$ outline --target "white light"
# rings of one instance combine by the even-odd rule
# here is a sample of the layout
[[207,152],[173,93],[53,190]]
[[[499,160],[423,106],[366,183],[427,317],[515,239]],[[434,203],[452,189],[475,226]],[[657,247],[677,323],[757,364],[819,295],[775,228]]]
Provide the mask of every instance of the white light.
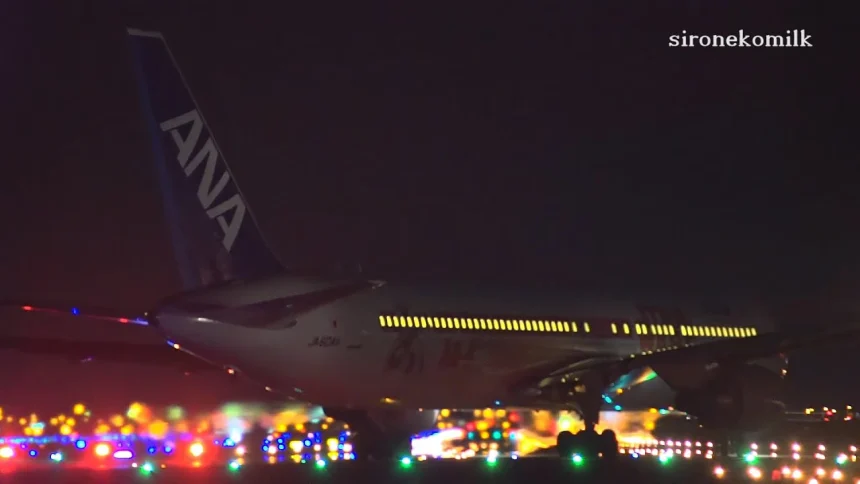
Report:
[[119,450],[113,453],[114,458],[119,459],[129,459],[133,458],[133,453],[129,450],[125,449],[123,450]]

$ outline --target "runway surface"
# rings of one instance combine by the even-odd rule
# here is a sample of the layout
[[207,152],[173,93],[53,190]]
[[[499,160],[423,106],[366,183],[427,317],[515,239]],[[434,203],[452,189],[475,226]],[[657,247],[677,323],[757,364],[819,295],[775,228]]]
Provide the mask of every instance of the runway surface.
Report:
[[467,461],[436,461],[416,462],[407,467],[394,463],[337,462],[320,468],[314,464],[249,465],[238,469],[230,469],[223,466],[207,468],[176,468],[158,469],[151,473],[145,473],[138,469],[104,470],[71,469],[58,466],[0,474],[0,482],[41,483],[111,483],[118,482],[235,483],[244,482],[255,483],[278,482],[344,484],[367,483],[443,483],[448,484],[484,482],[502,483],[611,482],[702,484],[709,482],[750,482],[740,466],[736,471],[727,467],[725,476],[718,478],[713,474],[714,462],[679,461],[668,465],[652,460],[620,459],[611,465],[601,462],[577,464],[559,459],[541,458],[523,458],[518,460],[501,459],[494,463],[479,459]]

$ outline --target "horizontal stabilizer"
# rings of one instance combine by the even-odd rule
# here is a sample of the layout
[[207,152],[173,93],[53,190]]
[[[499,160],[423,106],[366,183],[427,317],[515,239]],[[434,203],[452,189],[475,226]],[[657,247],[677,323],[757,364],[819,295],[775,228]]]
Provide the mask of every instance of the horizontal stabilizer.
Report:
[[44,304],[30,304],[18,302],[1,302],[0,309],[8,309],[36,313],[56,315],[69,315],[89,320],[97,320],[127,324],[148,325],[146,318],[141,316],[130,316],[126,311],[89,307],[83,307],[66,304],[56,304],[52,303]]

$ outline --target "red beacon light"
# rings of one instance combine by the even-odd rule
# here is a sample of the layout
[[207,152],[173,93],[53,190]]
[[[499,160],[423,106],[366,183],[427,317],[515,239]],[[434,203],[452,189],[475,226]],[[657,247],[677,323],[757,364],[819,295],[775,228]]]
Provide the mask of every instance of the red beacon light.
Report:
[[25,306],[21,306],[21,309],[25,311],[32,311],[33,309],[33,307],[28,305],[23,305]]

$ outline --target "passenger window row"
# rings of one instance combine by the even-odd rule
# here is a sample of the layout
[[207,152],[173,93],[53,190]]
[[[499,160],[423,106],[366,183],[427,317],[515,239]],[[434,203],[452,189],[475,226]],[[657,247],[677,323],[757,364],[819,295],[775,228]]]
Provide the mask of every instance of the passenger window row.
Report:
[[757,335],[755,327],[681,325],[677,330],[674,325],[635,323],[610,323],[608,327],[600,326],[593,328],[589,322],[566,321],[448,317],[379,315],[380,327],[384,329],[409,329],[493,331],[544,333],[598,333],[609,334],[608,328],[613,335],[650,335],[723,338],[740,338]]

